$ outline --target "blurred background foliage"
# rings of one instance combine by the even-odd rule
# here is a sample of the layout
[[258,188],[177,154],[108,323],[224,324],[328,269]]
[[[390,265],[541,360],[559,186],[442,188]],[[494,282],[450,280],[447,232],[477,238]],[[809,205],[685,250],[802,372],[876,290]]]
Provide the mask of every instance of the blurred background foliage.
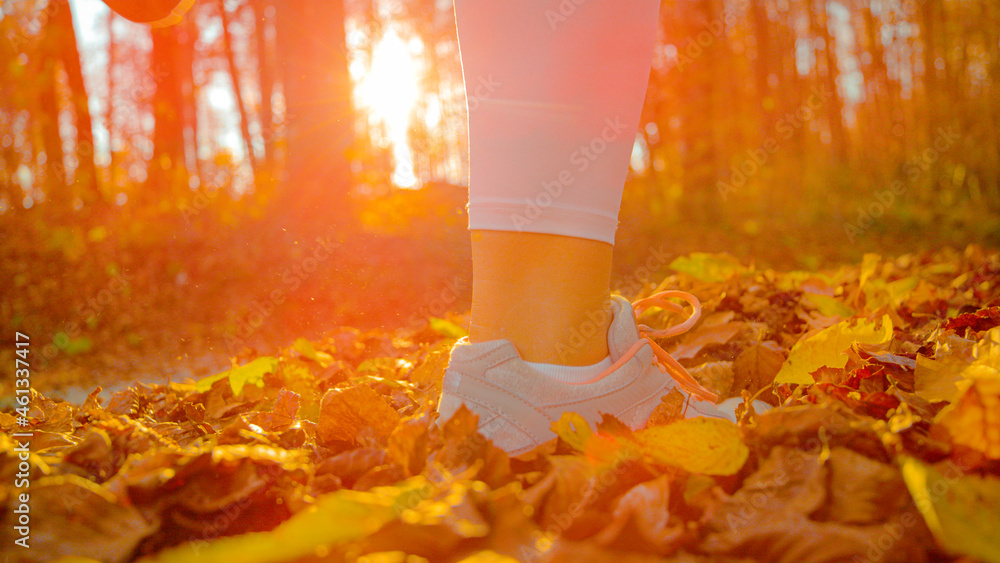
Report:
[[[4,337],[14,329],[36,331],[55,359],[94,353],[88,342],[101,342],[109,363],[129,350],[178,356],[228,353],[343,323],[391,328],[411,324],[423,305],[455,292],[446,309],[463,310],[468,277],[464,208],[468,173],[465,102],[452,5],[449,0],[199,0],[179,25],[157,28],[126,22],[96,0],[2,0],[0,7],[0,199]],[[803,269],[884,252],[1000,240],[1000,3],[949,0],[662,0],[658,44],[624,198],[618,249],[618,277],[624,279],[666,240],[670,251],[725,251],[770,265]],[[272,311],[234,346],[222,346],[219,335],[236,335],[262,303]],[[320,240],[335,241],[333,258],[297,275]],[[551,0],[552,16],[568,13],[573,2]],[[119,292],[109,290],[122,271],[130,276]]]

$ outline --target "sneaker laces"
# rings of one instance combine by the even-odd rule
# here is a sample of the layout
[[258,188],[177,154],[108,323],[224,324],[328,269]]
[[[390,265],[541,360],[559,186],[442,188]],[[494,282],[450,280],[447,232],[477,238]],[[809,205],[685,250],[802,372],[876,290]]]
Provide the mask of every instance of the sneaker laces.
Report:
[[719,396],[702,386],[689,374],[687,370],[656,343],[652,338],[665,338],[681,334],[691,329],[699,320],[701,313],[700,301],[694,296],[683,291],[664,291],[636,301],[632,305],[633,314],[636,319],[647,309],[654,306],[681,314],[685,308],[667,299],[678,298],[690,304],[693,310],[690,316],[682,323],[663,329],[653,329],[645,325],[637,325],[639,340],[624,353],[608,368],[589,382],[598,380],[611,373],[626,363],[644,346],[649,345],[654,355],[654,362],[662,373],[669,375],[681,389],[688,392],[691,397],[716,403]]

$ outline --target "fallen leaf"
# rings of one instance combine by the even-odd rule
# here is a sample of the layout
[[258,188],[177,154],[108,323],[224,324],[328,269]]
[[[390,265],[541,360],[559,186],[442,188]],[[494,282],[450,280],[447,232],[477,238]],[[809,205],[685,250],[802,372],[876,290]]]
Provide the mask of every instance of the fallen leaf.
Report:
[[855,314],[855,310],[850,307],[840,299],[834,297],[807,292],[803,295],[804,299],[811,303],[821,315],[828,317],[837,317],[841,319],[848,318]]
[[712,254],[695,252],[675,259],[669,266],[673,270],[684,273],[705,282],[722,282],[732,276],[743,273],[746,269],[740,262],[731,256],[724,254]]
[[779,446],[772,449],[757,471],[745,479],[741,488],[712,511],[706,521],[707,536],[698,549],[719,559],[723,557],[751,557],[755,560],[785,563],[813,563],[860,560],[875,561],[923,561],[930,540],[915,513],[904,510],[893,514],[889,520],[868,525],[847,524],[833,520],[821,520],[815,516],[829,499],[827,487],[829,472],[817,455],[794,448]]
[[163,551],[150,558],[141,559],[139,563],[188,563],[226,561],[238,561],[242,563],[279,563],[306,556],[329,554],[333,547],[346,541],[361,538],[371,534],[399,515],[393,508],[396,499],[411,492],[409,488],[402,486],[378,492],[337,491],[320,498],[310,509],[299,512],[270,532],[247,534],[199,542],[194,550],[190,544]]
[[244,386],[249,383],[259,387],[263,387],[263,376],[268,373],[273,373],[277,368],[279,359],[272,357],[260,357],[242,366],[236,367],[222,373],[199,380],[195,385],[196,390],[202,392],[208,391],[214,382],[228,377],[234,396],[239,396]]
[[381,397],[367,385],[359,384],[346,389],[331,389],[323,396],[317,428],[318,437],[322,442],[340,441],[356,443],[365,436],[370,436],[380,443],[384,443],[400,419],[400,415]]
[[288,429],[295,423],[300,403],[300,399],[299,395],[287,389],[282,388],[279,392],[273,408],[268,412],[256,412],[247,420],[267,431],[274,432],[280,432]]
[[896,513],[904,508],[909,500],[907,489],[898,469],[894,466],[876,461],[847,448],[841,447],[833,447],[830,452],[829,460],[830,478],[830,501],[827,513],[828,518],[842,523],[867,525],[887,521]]
[[982,364],[976,363],[963,370],[963,380],[958,385],[961,394],[958,399],[940,412],[935,421],[948,430],[954,443],[969,447],[983,454],[989,459],[1000,459],[1000,373],[998,369]]
[[975,332],[987,330],[995,327],[1000,326],[1000,306],[985,308],[979,310],[974,313],[965,313],[949,320],[945,325],[946,329],[954,330],[965,336],[967,329]]
[[423,360],[409,373],[409,380],[418,385],[430,383],[440,385],[442,379],[450,359],[450,352],[452,345],[449,341],[444,341],[436,344],[429,350]]
[[933,402],[938,401],[951,401],[957,397],[958,393],[957,383],[961,378],[961,374],[969,364],[963,360],[950,356],[945,356],[941,359],[932,359],[925,356],[917,355],[914,377],[915,393],[926,400]]
[[884,315],[879,326],[860,318],[855,324],[850,321],[843,321],[816,334],[799,340],[792,349],[787,360],[782,366],[775,378],[775,383],[810,384],[816,382],[810,373],[821,367],[843,368],[847,362],[847,356],[844,352],[857,342],[875,345],[885,344],[891,339],[893,327],[889,315]]
[[[160,524],[157,519],[148,520],[128,500],[111,493],[92,481],[75,475],[56,475],[35,480],[30,484],[29,515],[29,549],[23,551],[17,560],[27,562],[48,562],[66,556],[94,557],[106,562],[131,562],[133,552],[142,540],[154,532]],[[14,526],[18,525],[19,514],[14,511],[18,506],[12,496],[11,506],[0,519],[5,532],[4,551],[12,556],[20,547],[11,545],[14,539]]]
[[677,467],[693,473],[700,473],[710,475],[730,475],[738,471],[746,461],[750,451],[744,442],[740,429],[730,421],[714,418],[698,417],[679,421],[663,426],[657,426],[638,431],[634,435],[634,443],[646,460],[661,466]]
[[737,395],[739,391],[746,390],[753,393],[771,385],[786,359],[786,352],[776,343],[772,341],[766,341],[751,345],[738,355],[734,363],[734,380],[731,394]]
[[[611,513],[612,521],[594,537],[598,544],[608,546],[615,545],[635,551],[648,551],[661,552],[680,539],[684,531],[683,525],[670,527],[670,475],[662,475],[654,479],[641,483],[631,488],[616,501]],[[648,549],[642,549],[641,543],[648,544]]]
[[647,421],[647,427],[665,425],[683,419],[684,410],[687,403],[687,398],[677,388],[673,388],[668,394],[663,396],[660,403],[656,406]]
[[293,344],[292,349],[298,352],[307,358],[319,364],[322,368],[326,368],[334,364],[334,359],[328,352],[317,351],[311,342],[303,338],[298,338]]
[[589,425],[582,415],[574,412],[567,411],[562,414],[559,419],[552,423],[551,429],[554,433],[571,447],[579,451],[584,451],[588,442],[593,434],[593,432]]
[[902,456],[901,461],[903,476],[917,506],[932,533],[945,548],[954,553],[962,554],[993,563],[1000,563],[1000,536],[996,535],[1000,527],[1000,478],[963,475],[953,466],[947,474],[910,456]]
[[400,422],[392,432],[388,440],[388,455],[405,470],[407,476],[417,475],[423,470],[428,452],[428,443],[429,439],[427,424],[425,417],[407,419]]
[[689,359],[694,357],[705,347],[710,345],[725,344],[743,328],[744,322],[726,322],[733,316],[731,312],[713,314],[706,318],[693,330],[685,335],[679,344],[672,349],[668,353],[677,360]]
[[434,317],[430,317],[429,320],[430,325],[433,330],[442,336],[454,339],[459,339],[468,335],[468,331],[457,324],[451,321],[445,319]]
[[689,373],[696,381],[709,390],[713,392],[721,398],[727,396],[734,385],[734,369],[732,361],[715,361],[705,363],[688,369]]

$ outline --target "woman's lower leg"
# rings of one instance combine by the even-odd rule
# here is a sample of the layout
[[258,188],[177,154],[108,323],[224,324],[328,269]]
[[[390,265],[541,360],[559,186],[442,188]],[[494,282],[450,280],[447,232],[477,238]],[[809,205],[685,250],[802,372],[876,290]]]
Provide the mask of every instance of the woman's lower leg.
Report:
[[656,32],[659,0],[589,0],[583,3],[536,0],[455,0],[460,47],[468,101],[471,172],[469,213],[473,255],[473,292],[471,342],[509,339],[526,361],[574,366],[592,365],[607,357],[608,303],[612,252],[622,191],[646,90]]

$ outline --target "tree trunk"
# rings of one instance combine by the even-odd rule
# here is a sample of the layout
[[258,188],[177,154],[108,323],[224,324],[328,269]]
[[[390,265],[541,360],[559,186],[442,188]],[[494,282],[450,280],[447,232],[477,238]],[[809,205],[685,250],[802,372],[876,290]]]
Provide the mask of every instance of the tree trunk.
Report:
[[50,0],[50,18],[47,30],[53,32],[51,48],[62,63],[67,76],[67,85],[76,120],[76,146],[75,155],[78,163],[75,172],[72,195],[81,198],[85,204],[91,205],[101,201],[94,158],[94,142],[92,121],[89,108],[89,100],[83,77],[78,47],[68,0]]
[[69,208],[70,195],[65,172],[63,144],[59,129],[59,118],[60,108],[56,93],[57,71],[58,66],[56,59],[50,56],[44,56],[41,63],[41,70],[38,81],[39,92],[38,99],[38,111],[34,113],[35,123],[40,135],[44,152],[45,186],[46,198],[55,206],[65,209]]
[[143,199],[148,203],[154,203],[164,198],[170,197],[174,190],[187,187],[188,180],[185,157],[183,127],[184,98],[181,86],[180,43],[183,38],[179,37],[182,28],[176,26],[152,29],[152,48],[151,63],[155,86],[155,92],[152,102],[155,123],[153,137],[153,155],[148,168],[147,191]]
[[277,1],[277,41],[286,111],[287,176],[282,194],[279,198],[278,220],[283,228],[294,228],[300,232],[329,230],[333,224],[344,227],[351,218],[349,195],[352,182],[348,152],[352,144],[354,121],[351,100],[352,85],[348,69],[345,34],[343,0],[320,1],[300,0]]
[[776,102],[772,89],[769,84],[769,77],[773,72],[773,65],[781,63],[780,59],[775,59],[772,54],[770,31],[771,23],[768,19],[766,6],[759,0],[753,0],[751,6],[756,46],[756,56],[754,63],[756,85],[757,105],[762,113],[761,130],[764,138],[772,132],[775,121],[775,111]]
[[831,94],[826,106],[828,123],[831,139],[833,154],[837,162],[842,163],[846,162],[847,156],[847,143],[843,120],[843,102],[837,84],[839,71],[836,53],[836,43],[830,30],[828,6],[825,2],[821,2],[819,16],[816,21],[816,27],[824,42],[824,57],[825,71],[824,78],[826,87]]
[[864,80],[867,86],[867,97],[866,102],[870,107],[870,111],[873,116],[872,131],[875,135],[879,135],[884,142],[882,148],[893,150],[897,148],[892,132],[893,122],[893,111],[895,107],[895,93],[888,75],[885,53],[881,39],[881,21],[877,21],[871,11],[870,6],[866,3],[862,2],[859,7],[862,13],[868,52],[871,58],[870,71],[865,73]]
[[115,37],[113,29],[115,13],[112,9],[107,12],[106,27],[106,32],[108,39],[107,90],[107,97],[104,120],[108,135],[108,142],[109,154],[108,193],[115,193],[118,187],[116,174],[117,162],[115,154],[115,139],[114,110],[115,88],[114,71],[117,58]]
[[266,176],[272,174],[275,166],[274,157],[274,123],[272,109],[272,102],[274,86],[273,60],[270,54],[271,50],[267,40],[268,19],[267,14],[269,7],[273,14],[274,8],[268,0],[254,0],[253,8],[255,13],[255,36],[257,48],[257,66],[261,100],[261,106],[259,112],[259,118],[263,143],[263,152],[261,156]]
[[235,60],[229,28],[229,17],[225,7],[224,0],[218,0],[218,6],[222,21],[222,39],[228,67],[233,85],[233,89],[240,120],[240,128],[246,152],[253,174],[256,174],[258,168],[248,124],[248,118],[240,84],[239,73]]

